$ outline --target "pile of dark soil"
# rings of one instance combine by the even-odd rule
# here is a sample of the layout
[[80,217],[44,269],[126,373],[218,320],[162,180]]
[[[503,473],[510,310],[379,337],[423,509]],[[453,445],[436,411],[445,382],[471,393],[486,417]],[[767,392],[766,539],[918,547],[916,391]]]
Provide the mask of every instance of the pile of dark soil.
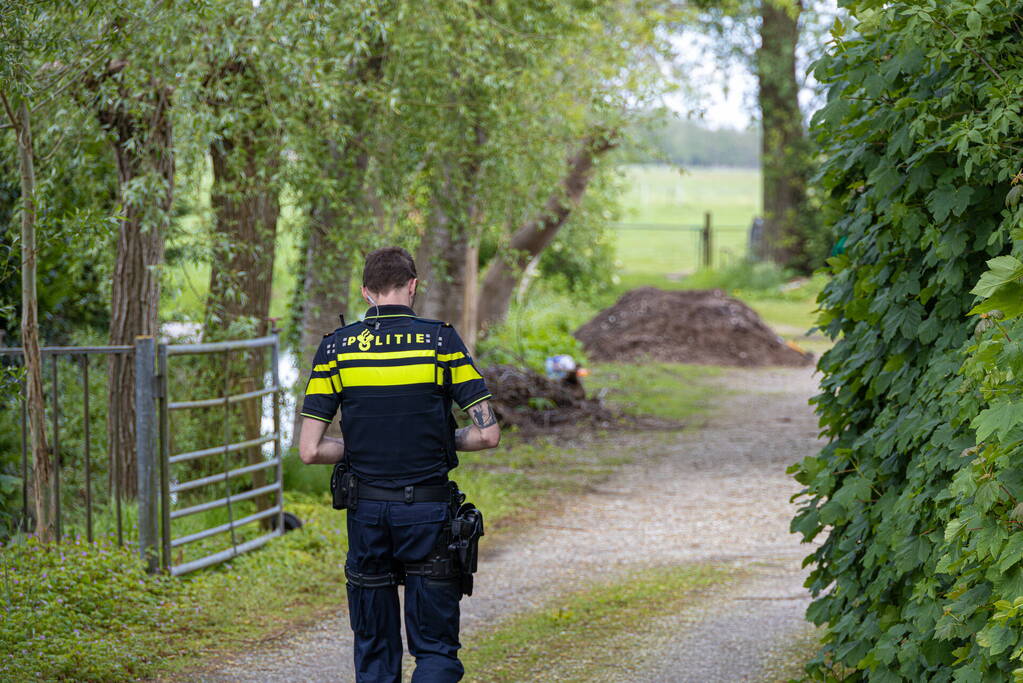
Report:
[[813,363],[813,356],[791,347],[768,327],[750,307],[719,290],[667,291],[651,287],[644,287],[627,292],[612,306],[600,312],[595,318],[578,329],[574,334],[583,344],[590,359],[596,361],[615,361],[641,359],[669,362],[738,366],[803,366]]
[[495,365],[483,369],[482,373],[490,391],[495,396],[490,402],[501,424],[518,426],[525,431],[545,430],[562,425],[584,425],[588,427],[609,427],[617,421],[617,417],[596,398],[585,398],[585,393],[580,385],[551,379],[531,371],[508,365]]

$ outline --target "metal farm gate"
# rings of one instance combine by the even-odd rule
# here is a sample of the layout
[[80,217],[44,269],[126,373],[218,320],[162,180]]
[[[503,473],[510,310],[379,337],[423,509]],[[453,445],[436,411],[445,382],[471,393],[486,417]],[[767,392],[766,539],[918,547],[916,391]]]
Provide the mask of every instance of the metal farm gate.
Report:
[[[138,468],[138,549],[149,570],[181,575],[225,561],[259,547],[285,531],[280,409],[282,396],[279,374],[279,336],[275,332],[259,339],[191,344],[157,344],[153,337],[137,337],[134,346],[43,347],[40,354],[49,361],[50,398],[46,409],[52,421],[52,451],[54,455],[54,491],[57,503],[57,541],[62,537],[62,498],[85,508],[81,525],[88,542],[93,542],[95,463],[90,448],[89,357],[121,354],[134,357],[135,448]],[[187,381],[189,367],[174,368],[175,357],[223,355],[224,384],[220,396],[191,400],[169,396],[175,371]],[[222,432],[205,434],[203,447],[175,453],[173,415],[186,415],[191,411],[207,411],[206,425],[213,423],[209,411],[223,411],[217,423]],[[28,437],[23,387],[20,419],[22,507],[16,530],[30,533]],[[250,390],[231,391],[227,369],[232,354],[240,354],[248,370],[256,366],[248,361],[256,354],[269,354],[268,367],[244,374]],[[273,419],[270,434],[260,426],[258,438],[235,439],[239,421],[231,419],[231,408],[258,410],[254,421],[261,424],[267,411]],[[129,528],[122,530],[122,493],[115,486],[102,499],[115,513],[117,544],[131,543]],[[61,394],[72,386],[81,386],[82,415],[64,415]],[[58,384],[58,358],[69,368],[78,369],[79,383],[63,385]],[[62,444],[61,420],[73,418],[76,430],[73,450]],[[62,464],[71,449],[75,454],[74,463],[84,465],[84,476]],[[22,348],[0,348],[0,356],[22,360]],[[76,476],[74,490],[62,490],[62,472]],[[227,536],[227,548],[213,546],[218,535]],[[225,513],[227,520],[208,523],[209,518]],[[269,410],[262,409],[264,397],[270,397]],[[175,536],[172,530],[186,526],[186,532]],[[236,459],[247,454],[248,461],[241,465]],[[116,468],[116,460],[109,457],[109,466]],[[263,527],[252,533],[255,522]],[[107,387],[107,391],[132,389]]]
[[[157,446],[140,453],[139,468],[140,490],[140,553],[155,570],[157,534],[159,528],[159,567],[173,575],[181,575],[228,560],[261,546],[284,532],[282,447],[280,421],[279,336],[275,333],[258,339],[197,344],[142,345],[137,356],[138,388],[137,406],[156,406],[156,435],[152,434],[152,421],[147,425],[146,442]],[[228,383],[228,373],[224,373],[223,395],[197,400],[173,400],[169,394],[170,360],[178,356],[223,354],[223,366],[227,368],[232,352],[252,353],[269,350],[268,386],[231,394]],[[192,410],[222,411],[223,434],[209,440],[210,446],[179,453],[173,453],[172,414]],[[230,409],[252,401],[261,406],[264,396],[271,396],[272,432],[243,440],[232,440]],[[176,536],[172,532],[175,521],[220,509],[226,509],[227,521]],[[175,563],[174,552],[182,559],[183,547],[221,534],[228,535],[229,547],[219,550],[203,549],[197,557]],[[174,466],[202,460],[216,462],[217,472],[184,480]],[[242,528],[258,522],[265,526],[268,520],[272,529],[251,538],[240,539]],[[238,466],[237,454],[255,452],[254,462]],[[257,509],[240,517],[238,507],[247,501],[253,501]],[[272,457],[260,457],[263,445],[272,444]],[[252,484],[236,488],[246,475],[252,475]],[[144,477],[148,485],[144,496],[140,487]],[[265,483],[267,470],[272,472],[272,482]],[[150,378],[140,376],[147,371]],[[180,505],[188,497],[187,505]]]

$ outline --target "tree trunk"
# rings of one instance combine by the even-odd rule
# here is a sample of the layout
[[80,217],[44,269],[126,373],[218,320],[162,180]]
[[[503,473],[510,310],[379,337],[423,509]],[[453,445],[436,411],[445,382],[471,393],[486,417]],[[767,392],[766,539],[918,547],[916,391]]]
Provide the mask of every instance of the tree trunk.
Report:
[[[276,242],[276,229],[280,211],[277,188],[264,180],[276,170],[276,154],[267,154],[264,142],[244,131],[239,138],[223,140],[211,146],[213,166],[213,186],[211,201],[215,216],[215,247],[211,269],[205,331],[207,338],[219,337],[236,321],[249,320],[253,327],[252,333],[257,336],[267,335]],[[266,364],[262,352],[247,353],[247,376],[255,383],[261,383]],[[261,431],[261,417],[258,411],[242,411],[244,439],[257,439]],[[256,446],[246,456],[250,462],[262,457]]]
[[763,0],[761,7],[761,45],[757,53],[757,71],[762,122],[762,152],[764,232],[763,253],[753,256],[767,259],[784,266],[805,270],[809,267],[806,246],[808,225],[806,219],[806,197],[809,169],[809,150],[803,127],[803,119],[798,100],[799,84],[796,73],[796,50],[798,39],[798,21],[802,6],[801,2],[783,3],[778,0]]
[[[437,319],[454,324],[460,317],[463,296],[465,256],[467,245],[465,232],[444,203],[445,197],[435,197],[433,207],[416,255],[418,278],[421,284],[416,303],[417,313],[427,318]],[[443,193],[449,197],[450,183],[445,183]]]
[[[347,313],[354,316],[349,300],[354,265],[353,248],[357,241],[354,236],[362,226],[360,220],[372,212],[380,224],[384,221],[382,208],[366,185],[370,159],[363,136],[365,123],[372,115],[372,109],[368,107],[352,114],[349,124],[355,132],[341,149],[333,138],[324,140],[324,148],[329,152],[321,157],[322,174],[338,182],[343,189],[340,193],[317,196],[312,200],[305,254],[301,314],[301,330],[297,362],[298,368],[308,368],[324,335],[336,329],[340,322],[339,315]],[[368,86],[382,78],[386,43],[379,39],[365,58],[353,67],[354,80]],[[301,412],[303,398],[299,392],[296,397],[291,446],[297,446],[302,421]],[[332,435],[340,433],[337,419],[327,432]],[[305,387],[301,380],[296,387],[300,392]]]
[[276,169],[276,160],[262,153],[256,140],[244,132],[240,139],[227,139],[210,146],[213,165],[213,187],[211,201],[215,216],[214,232],[216,244],[211,267],[207,319],[225,328],[237,320],[249,317],[254,322],[256,335],[266,334],[275,254],[277,223],[280,211],[277,188],[264,183],[262,178]]
[[[157,336],[160,292],[160,267],[163,261],[164,236],[173,200],[175,166],[170,105],[170,88],[151,82],[151,91],[134,99],[145,111],[134,111],[126,93],[122,93],[119,104],[97,111],[100,124],[117,135],[112,144],[117,164],[120,199],[124,216],[120,224],[111,299],[110,344],[115,345],[132,345],[138,335]],[[112,490],[119,490],[123,497],[134,499],[137,491],[137,464],[135,452],[134,359],[128,355],[112,355],[109,362],[108,434],[111,462],[110,474]],[[156,197],[141,203],[130,201],[131,186],[147,174],[157,179],[163,186]]]
[[[340,323],[339,315],[348,311],[353,262],[350,249],[338,249],[336,241],[330,239],[330,235],[337,235],[342,227],[340,213],[326,200],[311,208],[305,255],[305,271],[303,281],[304,299],[302,305],[300,343],[298,353],[297,366],[306,373],[324,335],[336,329]],[[302,396],[300,392],[296,397],[292,445],[297,446],[301,423]],[[305,389],[301,376],[298,389]]]
[[[478,195],[482,169],[482,148],[486,145],[488,137],[482,125],[476,123],[471,130],[471,151],[462,164],[442,163],[443,182],[439,194],[435,196],[427,230],[421,241],[416,260],[420,280],[426,285],[417,311],[425,317],[437,319],[457,325],[464,324],[466,307],[472,298],[479,295],[474,291],[467,291],[467,285],[475,291],[474,273],[478,268],[478,235],[481,211]],[[475,254],[477,261],[475,266],[468,261]],[[459,331],[464,335],[468,331],[464,328]]]
[[[209,290],[205,314],[204,338],[208,340],[239,332],[230,328],[237,322],[248,322],[250,333],[260,337],[267,334],[276,245],[276,230],[280,212],[278,183],[275,177],[279,164],[281,134],[269,115],[270,106],[259,74],[246,60],[238,59],[218,65],[207,81],[213,107],[219,111],[232,107],[238,119],[210,146],[213,174],[211,201],[214,217],[213,240]],[[264,352],[246,353],[246,363],[238,382],[244,386],[246,376],[261,386],[267,366]],[[243,439],[256,439],[261,431],[260,412],[242,410]],[[245,454],[251,461],[261,457],[257,446]],[[212,93],[229,93],[224,99]]]
[[17,115],[7,108],[8,115],[17,135],[19,158],[22,206],[21,227],[22,308],[21,334],[26,372],[26,398],[33,466],[32,487],[36,521],[36,534],[42,542],[51,542],[56,539],[57,516],[54,482],[54,463],[50,456],[45,434],[45,407],[41,376],[42,372],[38,327],[36,283],[36,245],[35,222],[36,214],[34,160],[34,150],[31,129],[31,119],[27,103],[22,99]]
[[479,284],[478,280],[479,270],[479,243],[472,243],[466,249],[463,269],[464,279],[463,301],[462,314],[459,324],[463,341],[471,355],[475,355],[475,347],[478,326]]
[[487,270],[479,302],[479,324],[481,330],[500,321],[506,315],[517,284],[526,267],[547,247],[581,201],[594,172],[596,158],[617,146],[617,131],[612,131],[589,136],[584,140],[579,150],[568,159],[568,171],[559,186],[547,201],[541,214],[535,219],[520,227],[513,235],[507,248],[500,251],[508,256],[495,258]]

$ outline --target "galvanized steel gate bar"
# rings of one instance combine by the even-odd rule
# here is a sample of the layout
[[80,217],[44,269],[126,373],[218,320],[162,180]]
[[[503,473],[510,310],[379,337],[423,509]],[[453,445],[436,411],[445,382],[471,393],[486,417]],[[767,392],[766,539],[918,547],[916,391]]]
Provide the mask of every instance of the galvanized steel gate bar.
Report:
[[[93,498],[89,372],[89,356],[130,355],[137,352],[137,346],[119,345],[65,347],[67,346],[48,346],[40,348],[41,358],[50,358],[52,405],[51,410],[52,448],[54,467],[53,483],[56,513],[56,541],[60,542],[63,535],[63,521],[61,487],[62,453],[60,439],[60,401],[58,359],[65,356],[71,362],[77,357],[83,392],[82,422],[83,426],[84,485],[86,538],[90,544],[93,540]],[[28,475],[29,469],[27,411],[24,385],[22,386],[20,423],[21,455],[20,471],[22,486],[22,509],[18,527],[23,534],[29,532],[29,514]],[[110,466],[113,470],[113,489],[110,493],[115,509],[118,546],[124,544],[123,522],[121,506],[120,477],[117,471],[118,463],[117,458],[110,458]],[[23,359],[24,351],[19,347],[0,347],[0,356],[10,356]]]
[[[139,414],[157,415],[156,440],[160,447],[140,451],[139,473],[141,494],[143,476],[155,488],[158,481],[160,495],[140,499],[140,552],[153,568],[158,554],[160,567],[174,575],[180,575],[224,561],[261,546],[284,531],[282,450],[280,421],[279,336],[275,333],[259,339],[198,344],[156,345],[154,392],[146,397],[144,389],[139,389],[139,405],[156,406],[156,411],[138,410]],[[223,353],[269,347],[271,359],[271,387],[230,395],[198,400],[171,401],[168,392],[168,357],[181,355]],[[170,411],[223,406],[226,412],[232,404],[259,399],[267,395],[272,396],[273,434],[229,444],[226,423],[224,445],[172,455],[169,435]],[[171,563],[172,549],[225,532],[230,534],[232,547],[176,566]],[[170,469],[171,464],[217,455],[224,455],[224,471],[184,482],[171,482]],[[171,534],[171,521],[220,507],[228,507],[228,522],[175,538]],[[172,495],[214,483],[225,483],[225,497],[173,510]],[[269,443],[273,442],[273,458],[229,470],[227,458],[229,453]],[[236,477],[273,468],[276,481],[270,484],[232,495],[228,483]],[[235,520],[232,503],[256,498],[276,492],[276,502],[272,506]],[[276,516],[276,527],[267,534],[239,543],[235,532],[239,527]],[[152,356],[140,361],[152,368]],[[159,553],[156,546],[157,529],[159,529]],[[151,421],[147,428],[151,431],[153,426]]]

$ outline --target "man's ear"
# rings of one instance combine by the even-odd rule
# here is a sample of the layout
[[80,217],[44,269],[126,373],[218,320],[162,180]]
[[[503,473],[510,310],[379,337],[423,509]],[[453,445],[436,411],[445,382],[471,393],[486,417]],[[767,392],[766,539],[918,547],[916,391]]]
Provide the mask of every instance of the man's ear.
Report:
[[364,285],[360,287],[361,291],[361,294],[364,299],[367,303],[370,303],[370,296],[369,292],[365,286]]
[[417,278],[411,278],[409,285],[409,295],[414,296],[417,290],[418,280]]

